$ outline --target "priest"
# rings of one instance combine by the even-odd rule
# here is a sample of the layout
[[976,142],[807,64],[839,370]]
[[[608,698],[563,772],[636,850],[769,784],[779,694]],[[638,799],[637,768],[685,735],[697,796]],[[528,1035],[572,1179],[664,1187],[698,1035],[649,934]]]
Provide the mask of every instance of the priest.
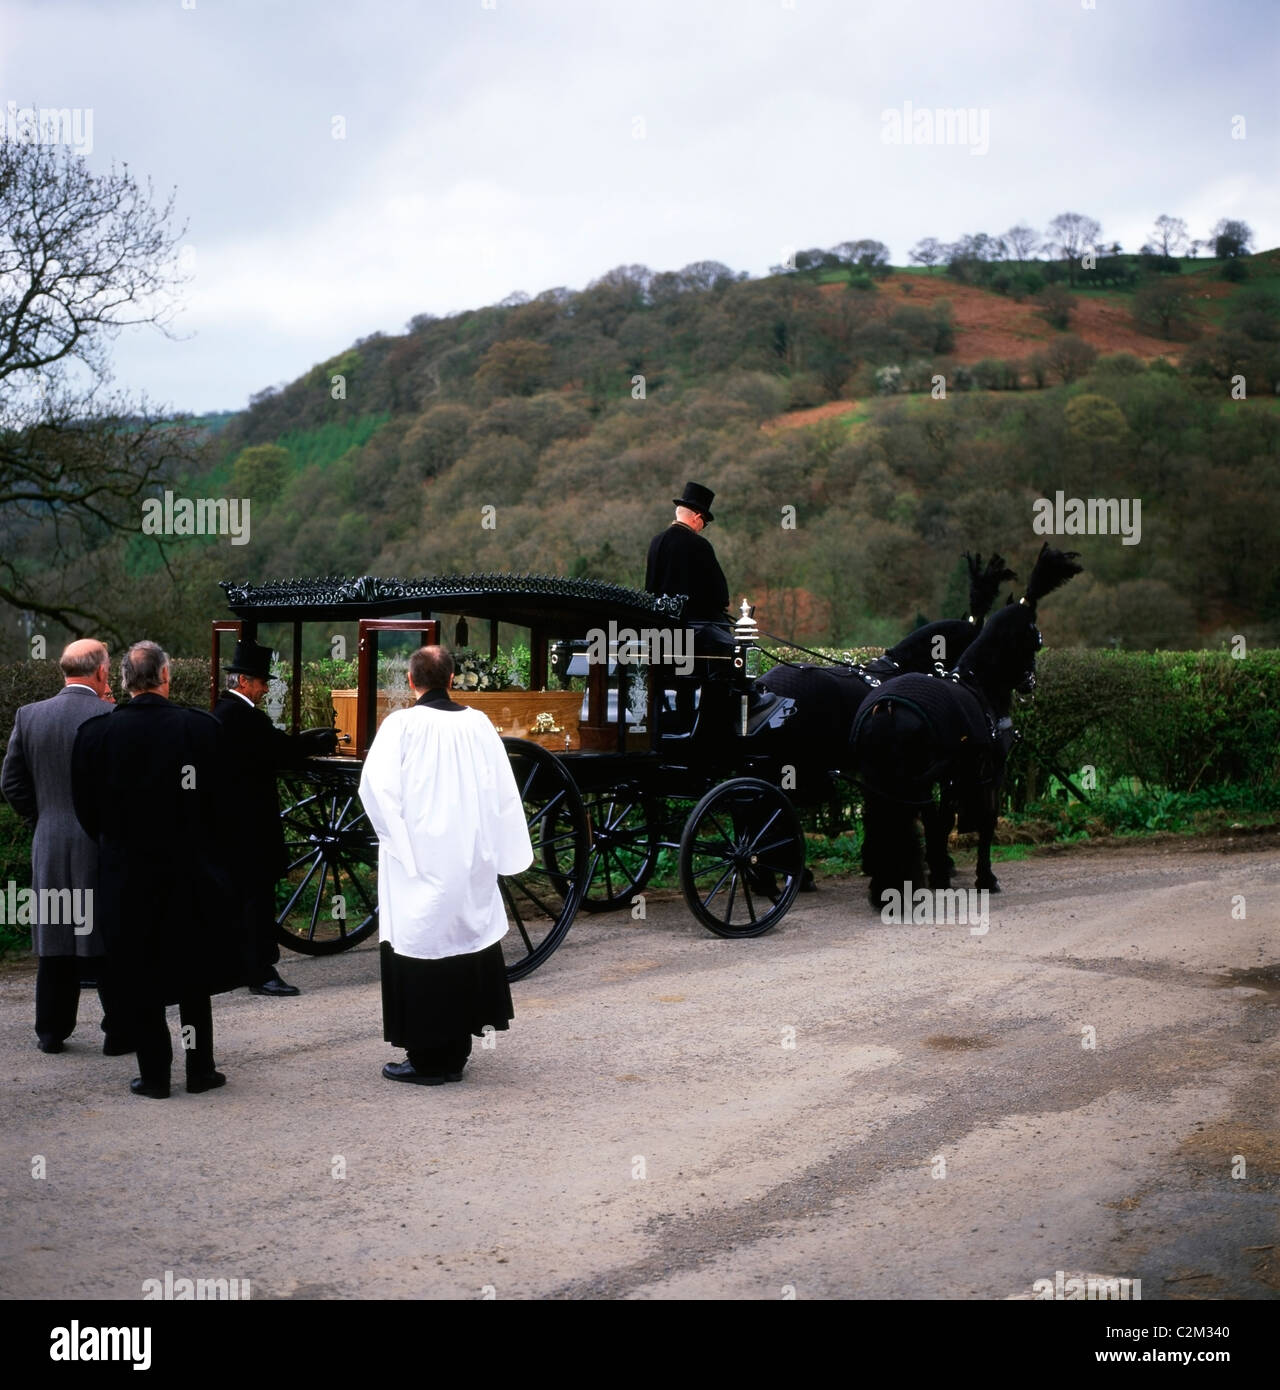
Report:
[[384,1038],[407,1051],[407,1061],[385,1064],[381,1073],[390,1080],[429,1086],[460,1081],[473,1042],[488,1027],[506,1031],[513,1012],[500,942],[509,929],[497,876],[521,872],[534,859],[522,801],[501,739],[486,716],[449,698],[455,663],[444,647],[426,646],[411,655],[408,681],[417,701],[413,707],[388,714],[367,753],[360,783],[360,798],[379,839],[379,911]]

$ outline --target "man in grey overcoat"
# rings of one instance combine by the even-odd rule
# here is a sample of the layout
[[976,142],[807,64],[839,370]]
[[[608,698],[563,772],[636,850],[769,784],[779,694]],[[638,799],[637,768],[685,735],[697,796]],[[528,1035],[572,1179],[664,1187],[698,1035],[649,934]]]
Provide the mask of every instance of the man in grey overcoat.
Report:
[[[0,775],[0,791],[17,812],[35,824],[31,858],[37,912],[32,926],[34,950],[38,957],[36,988],[36,1031],[40,1050],[56,1054],[76,1027],[82,974],[96,979],[103,1010],[104,1054],[120,1055],[133,1051],[133,1041],[111,962],[106,958],[102,931],[94,924],[92,905],[97,886],[98,849],[77,821],[72,802],[71,753],[80,725],[110,710],[109,655],[104,644],[90,638],[69,643],[59,661],[66,684],[56,696],[18,708]],[[83,907],[77,923],[72,903]]]

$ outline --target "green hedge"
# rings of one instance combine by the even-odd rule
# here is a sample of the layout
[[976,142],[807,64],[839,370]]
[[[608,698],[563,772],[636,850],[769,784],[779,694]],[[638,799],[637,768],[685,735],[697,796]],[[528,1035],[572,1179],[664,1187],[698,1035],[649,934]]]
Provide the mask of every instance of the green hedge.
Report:
[[1230,786],[1257,792],[1275,784],[1280,776],[1280,650],[1255,650],[1239,660],[1224,652],[1113,652],[1090,650],[1044,651],[1038,660],[1038,694],[1028,707],[1015,710],[1015,723],[1025,741],[1011,768],[1010,789],[1015,806],[1034,799],[1044,785],[1047,767],[1058,767],[1072,776],[1087,764],[1097,768],[1099,786],[1128,778],[1178,793]]
[[[1257,649],[1237,660],[1226,652],[1127,652],[1065,649],[1041,652],[1037,664],[1038,691],[1031,703],[1015,705],[1014,719],[1023,740],[1012,757],[1006,787],[1011,807],[1019,810],[1042,794],[1055,768],[1076,780],[1085,766],[1096,768],[1098,788],[1130,779],[1173,793],[1192,793],[1212,787],[1260,791],[1280,785],[1280,651]],[[822,650],[832,659],[864,660],[869,651]]]

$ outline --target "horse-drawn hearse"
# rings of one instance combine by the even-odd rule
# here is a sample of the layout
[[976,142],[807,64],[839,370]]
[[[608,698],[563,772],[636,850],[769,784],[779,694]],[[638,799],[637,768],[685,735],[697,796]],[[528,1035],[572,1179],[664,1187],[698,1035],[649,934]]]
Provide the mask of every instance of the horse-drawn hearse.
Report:
[[281,943],[310,955],[341,951],[365,939],[376,928],[376,840],[356,793],[362,762],[383,714],[411,699],[403,680],[397,689],[380,656],[397,643],[466,646],[474,628],[497,659],[500,642],[523,632],[529,645],[526,690],[454,690],[455,699],[480,705],[502,734],[525,806],[536,859],[527,871],[500,881],[511,929],[504,940],[509,979],[520,979],[541,965],[563,940],[578,912],[631,908],[668,850],[689,908],[712,932],[728,937],[760,935],[778,922],[794,901],[804,868],[804,839],[773,735],[796,714],[793,699],[755,691],[751,675],[755,631],[749,619],[739,623],[731,656],[692,658],[681,621],[682,601],[594,581],[536,576],[484,575],[403,580],[371,577],[223,585],[234,618],[213,623],[212,694],[216,697],[224,644],[284,624],[291,636],[286,726],[296,732],[302,725],[303,624],[321,624],[327,648],[333,631],[355,624],[356,690],[332,692],[340,750],[284,775],[282,810],[291,862],[277,907]]
[[[521,689],[470,689],[455,680],[454,698],[480,705],[502,734],[525,808],[536,857],[528,870],[500,881],[511,928],[502,942],[510,980],[536,970],[562,942],[580,908],[594,913],[632,907],[660,867],[674,868],[687,906],[712,932],[725,937],[760,936],[784,918],[801,886],[806,848],[797,807],[861,803],[872,905],[878,909],[885,891],[923,875],[913,821],[926,823],[930,887],[950,887],[948,836],[957,814],[979,832],[977,886],[999,891],[990,863],[1000,784],[1012,740],[1013,693],[1035,688],[1036,602],[1080,571],[1075,555],[1044,545],[1021,598],[985,620],[1002,584],[1013,576],[1000,555],[969,556],[969,617],[926,624],[868,664],[783,664],[756,678],[757,632],[745,602],[731,642],[697,650],[682,618],[684,601],[590,580],[510,575],[305,580],[224,586],[233,618],[213,623],[212,694],[216,699],[222,643],[235,635],[260,640],[259,626],[285,625],[291,636],[288,728],[301,728],[303,624],[355,629],[357,687],[335,692],[320,717],[339,728],[339,751],[287,774],[283,818],[292,862],[281,888],[277,923],[282,943],[311,955],[341,951],[365,939],[377,926],[377,842],[357,795],[362,761],[385,712],[412,699],[402,673],[397,685],[382,644],[444,642],[465,650],[473,623],[486,630],[490,660],[498,660],[501,635],[527,634],[528,662]],[[860,783],[854,798],[838,796],[842,778]]]

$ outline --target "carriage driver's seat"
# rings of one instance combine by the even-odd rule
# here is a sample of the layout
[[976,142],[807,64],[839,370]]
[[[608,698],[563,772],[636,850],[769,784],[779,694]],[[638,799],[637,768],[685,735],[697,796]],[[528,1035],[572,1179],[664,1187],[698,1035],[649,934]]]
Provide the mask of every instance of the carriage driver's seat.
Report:
[[733,676],[731,663],[735,646],[732,629],[727,620],[711,621],[690,620],[685,625],[693,633],[693,671],[688,675],[668,673],[663,703],[663,728],[675,736],[688,736],[694,731],[698,711],[702,707],[707,686],[727,685]]

